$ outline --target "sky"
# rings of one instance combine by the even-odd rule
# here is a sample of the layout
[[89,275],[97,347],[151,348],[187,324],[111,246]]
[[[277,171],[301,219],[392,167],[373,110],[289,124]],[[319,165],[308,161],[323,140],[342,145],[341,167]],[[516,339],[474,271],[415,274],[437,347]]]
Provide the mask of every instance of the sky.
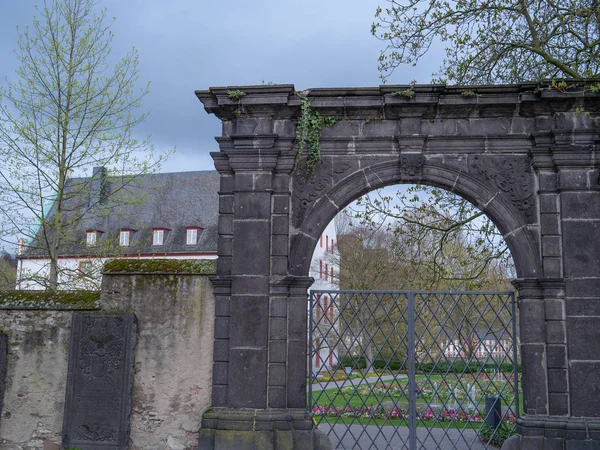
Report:
[[[140,81],[151,81],[150,92],[143,105],[151,111],[149,118],[135,129],[141,138],[149,134],[157,151],[177,150],[163,166],[162,171],[210,170],[214,168],[209,152],[219,151],[214,137],[220,134],[220,120],[205,112],[193,91],[207,89],[212,86],[254,85],[263,83],[292,84],[299,90],[322,87],[373,86],[381,84],[376,62],[384,44],[369,33],[377,6],[385,6],[387,0],[234,0],[224,1],[201,0],[99,0],[99,7],[107,7],[107,15],[116,19],[111,29],[114,33],[113,56],[122,57],[134,46],[139,52]],[[0,0],[0,83],[16,80],[15,71],[19,64],[12,50],[17,46],[17,25],[22,29],[30,24],[40,0]],[[432,56],[417,67],[399,68],[387,81],[391,84],[407,84],[413,79],[420,83],[428,83],[439,62]]]

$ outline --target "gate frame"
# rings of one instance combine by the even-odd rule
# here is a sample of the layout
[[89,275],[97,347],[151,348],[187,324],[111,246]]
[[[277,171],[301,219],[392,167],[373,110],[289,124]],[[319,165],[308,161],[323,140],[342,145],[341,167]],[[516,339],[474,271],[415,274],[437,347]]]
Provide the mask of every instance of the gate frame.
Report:
[[[221,177],[217,275],[214,280],[216,303],[212,409],[205,413],[200,434],[200,449],[301,448],[326,448],[327,444],[314,428],[305,408],[306,360],[306,294],[312,280],[307,276],[311,257],[321,231],[341,208],[369,190],[395,183],[422,183],[440,187],[461,195],[485,212],[499,228],[511,250],[518,277],[514,284],[519,294],[525,413],[518,421],[519,439],[510,444],[528,449],[573,448],[600,443],[600,378],[600,185],[598,181],[600,125],[600,94],[588,92],[557,92],[548,82],[501,86],[450,87],[441,85],[389,86],[370,88],[313,89],[302,94],[320,114],[340,116],[344,119],[321,132],[322,159],[311,174],[304,173],[302,159],[296,166],[295,131],[301,103],[293,85],[225,87],[195,92],[207,111],[223,121],[219,152],[211,153]],[[393,95],[396,91],[409,88],[415,93],[412,99]],[[229,98],[228,91],[244,91],[244,97]],[[464,89],[475,92],[474,98],[461,95]]]
[[[468,291],[460,290],[456,291],[436,290],[372,290],[317,289],[309,291],[308,322],[308,359],[309,363],[308,378],[308,397],[312,403],[313,395],[312,384],[315,379],[313,376],[312,365],[314,330],[314,307],[320,297],[324,295],[329,297],[331,304],[340,305],[340,296],[374,294],[399,296],[404,295],[406,299],[406,315],[402,314],[402,320],[407,326],[406,339],[408,340],[406,362],[408,382],[409,435],[408,446],[410,450],[417,450],[417,439],[416,435],[417,425],[416,415],[417,409],[416,354],[417,338],[415,326],[416,322],[415,299],[416,295],[438,296],[455,295],[471,297],[484,296],[510,296],[510,334],[512,342],[510,350],[513,367],[512,378],[506,385],[513,388],[515,393],[514,412],[517,420],[520,415],[520,407],[518,369],[518,354],[517,349],[518,335],[516,325],[517,320],[516,311],[516,300],[514,291]],[[342,340],[338,331],[336,336]],[[391,425],[377,426],[381,430],[381,426],[393,426]],[[340,322],[335,319],[334,324]],[[317,425],[320,421],[314,420]],[[391,382],[399,380],[394,378]],[[501,361],[502,365],[506,358]],[[311,402],[309,408],[313,406]],[[365,380],[364,376],[361,380]]]

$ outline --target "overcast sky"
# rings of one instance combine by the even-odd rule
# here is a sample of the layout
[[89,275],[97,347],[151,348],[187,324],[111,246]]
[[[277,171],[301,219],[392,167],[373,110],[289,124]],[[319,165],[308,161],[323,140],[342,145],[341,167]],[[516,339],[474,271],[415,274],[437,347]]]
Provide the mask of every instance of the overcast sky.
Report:
[[[149,118],[137,129],[141,137],[150,131],[156,149],[161,150],[177,147],[177,151],[163,167],[163,171],[207,170],[214,167],[208,152],[219,150],[213,137],[221,133],[219,120],[205,112],[193,91],[213,86],[244,85],[267,83],[292,83],[300,90],[319,87],[360,86],[381,85],[376,62],[383,44],[369,33],[377,5],[385,5],[385,0],[235,0],[223,1],[201,0],[100,0],[98,4],[106,6],[109,16],[115,16],[113,54],[121,57],[134,45],[139,51],[141,80],[151,81],[151,92],[144,103],[152,112]],[[24,27],[30,24],[40,0],[0,0],[0,82],[4,82],[4,76],[14,81],[17,61],[13,51],[17,43],[17,26]],[[429,57],[430,66],[420,65],[417,69],[410,67],[397,70],[387,83],[402,84],[415,79],[421,83],[428,83],[438,61]]]

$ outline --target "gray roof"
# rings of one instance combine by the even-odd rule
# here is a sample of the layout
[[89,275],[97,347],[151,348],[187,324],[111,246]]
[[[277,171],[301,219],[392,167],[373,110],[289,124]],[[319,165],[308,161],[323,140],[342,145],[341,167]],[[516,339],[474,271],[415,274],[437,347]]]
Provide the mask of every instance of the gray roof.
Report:
[[[217,230],[219,174],[215,171],[199,171],[143,175],[130,179],[119,177],[104,177],[99,195],[100,183],[92,181],[99,173],[96,167],[93,177],[68,179],[64,207],[70,223],[60,242],[59,256],[109,256],[147,254],[184,254],[217,252]],[[37,244],[41,239],[41,229],[36,238],[25,250],[22,258],[46,256],[47,252]],[[152,246],[152,228],[165,228],[164,245]],[[186,228],[200,227],[197,245],[186,245]],[[86,246],[86,231],[99,230],[97,246],[93,247]],[[119,232],[126,229],[132,230],[130,234],[130,246],[119,247]],[[55,204],[50,211],[49,218],[55,213]]]

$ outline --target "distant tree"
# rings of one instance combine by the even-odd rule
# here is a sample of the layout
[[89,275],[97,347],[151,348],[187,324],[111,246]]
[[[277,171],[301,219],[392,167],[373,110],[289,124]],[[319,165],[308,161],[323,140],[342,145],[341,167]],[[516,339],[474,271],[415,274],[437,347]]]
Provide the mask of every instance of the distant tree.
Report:
[[549,78],[600,78],[600,1],[594,0],[388,0],[386,5],[377,9],[376,20],[371,29],[372,33],[387,44],[379,59],[379,68],[385,80],[400,64],[416,65],[438,40],[444,45],[446,55],[435,81],[462,84],[514,83]]
[[10,290],[15,289],[17,270],[17,262],[16,258],[12,255],[6,252],[2,252],[0,256],[0,290]]
[[[360,290],[509,290],[511,274],[510,256],[505,252],[505,244],[501,237],[489,240],[490,233],[481,232],[482,225],[466,227],[452,226],[455,222],[460,222],[461,216],[453,217],[456,204],[446,205],[444,210],[431,198],[425,203],[412,195],[420,188],[414,186],[401,196],[395,214],[389,214],[391,199],[379,199],[371,203],[379,206],[380,210],[369,209],[355,210],[354,215],[362,221],[355,226],[347,225],[342,235],[338,235],[338,245],[334,263],[339,266],[339,282],[341,289]],[[340,305],[340,332],[346,345],[365,357],[368,370],[378,357],[403,359],[406,354],[406,299],[380,294],[357,294],[345,296]],[[425,304],[426,298],[416,296],[418,316],[417,331],[421,337],[416,350],[422,354],[434,347],[434,338],[445,322],[455,328],[454,336],[467,349],[475,325],[480,322],[482,310],[488,323],[493,323],[495,311],[489,308],[485,297],[476,298],[464,297],[448,312],[448,317],[434,317],[435,309]],[[465,217],[470,217],[474,211],[462,211]],[[427,325],[429,329],[425,333],[421,328]]]
[[157,168],[163,156],[156,156],[148,140],[138,141],[133,134],[134,127],[146,118],[147,112],[141,111],[143,97],[148,93],[148,85],[138,89],[138,55],[134,48],[118,61],[111,56],[112,33],[106,19],[106,10],[95,12],[97,2],[93,0],[47,0],[39,10],[40,18],[34,18],[32,26],[19,33],[18,48],[14,51],[21,64],[17,72],[18,80],[0,89],[0,222],[2,237],[6,242],[14,243],[18,237],[25,237],[28,245],[44,252],[50,260],[48,288],[56,289],[61,268],[58,263],[59,250],[69,238],[66,230],[81,217],[71,214],[65,207],[82,207],[72,202],[85,202],[87,209],[96,207],[101,196],[94,196],[94,176],[66,189],[68,180],[73,174],[84,175],[94,166],[107,168],[112,175],[122,175],[124,180],[134,181],[136,174],[147,173]]
[[372,230],[383,230],[394,235],[394,249],[410,267],[410,285],[405,288],[418,289],[458,289],[469,290],[492,289],[506,289],[507,279],[513,277],[513,262],[505,241],[493,222],[472,204],[453,193],[437,188],[431,188],[419,185],[412,185],[392,196],[379,191],[358,199],[351,213],[355,220]]

